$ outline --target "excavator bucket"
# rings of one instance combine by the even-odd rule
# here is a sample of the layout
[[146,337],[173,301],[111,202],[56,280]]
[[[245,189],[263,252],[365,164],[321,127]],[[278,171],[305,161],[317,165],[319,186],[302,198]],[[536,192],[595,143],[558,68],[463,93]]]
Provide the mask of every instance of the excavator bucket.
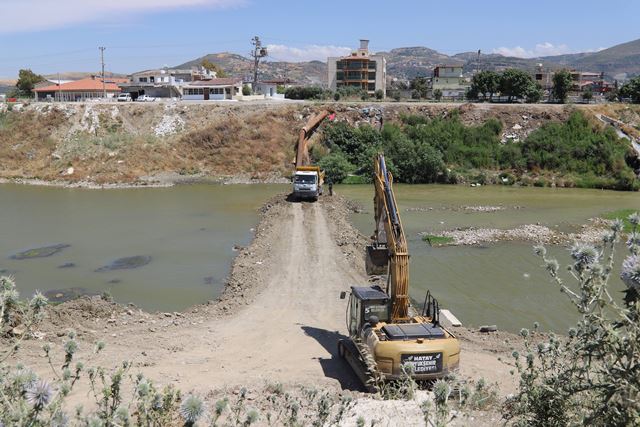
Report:
[[386,246],[378,245],[368,245],[366,248],[366,271],[368,275],[383,275],[387,274],[388,268],[389,259],[389,255],[388,250]]

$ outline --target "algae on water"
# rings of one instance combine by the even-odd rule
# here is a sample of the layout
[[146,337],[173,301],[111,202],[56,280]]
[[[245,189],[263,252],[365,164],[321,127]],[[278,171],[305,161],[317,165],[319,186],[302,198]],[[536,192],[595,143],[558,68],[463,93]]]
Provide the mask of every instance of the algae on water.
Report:
[[61,251],[66,248],[71,246],[67,244],[57,244],[55,245],[47,246],[43,247],[30,249],[22,252],[17,253],[11,256],[11,259],[20,260],[37,258],[48,257],[53,255]]
[[132,269],[141,267],[150,263],[152,259],[151,256],[141,255],[137,255],[139,256],[125,257],[117,259],[110,264],[102,267],[96,270],[98,272],[102,272],[116,270],[128,269]]

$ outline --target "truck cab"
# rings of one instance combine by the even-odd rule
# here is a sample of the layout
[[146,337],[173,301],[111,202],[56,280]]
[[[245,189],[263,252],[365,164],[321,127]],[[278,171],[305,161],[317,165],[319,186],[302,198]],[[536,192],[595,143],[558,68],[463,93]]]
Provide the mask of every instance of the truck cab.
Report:
[[322,178],[317,169],[320,168],[310,168],[299,168],[297,169],[293,178],[293,196],[297,199],[310,199],[315,201],[322,193]]

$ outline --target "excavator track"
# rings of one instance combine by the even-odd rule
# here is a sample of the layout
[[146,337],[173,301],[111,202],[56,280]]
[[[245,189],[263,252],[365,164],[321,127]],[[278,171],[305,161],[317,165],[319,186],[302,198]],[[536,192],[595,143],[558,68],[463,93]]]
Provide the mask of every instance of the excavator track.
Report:
[[378,370],[374,358],[370,354],[365,345],[355,342],[351,339],[344,339],[338,341],[338,354],[348,362],[362,383],[367,392],[376,394],[381,391],[381,386],[384,380],[384,375]]

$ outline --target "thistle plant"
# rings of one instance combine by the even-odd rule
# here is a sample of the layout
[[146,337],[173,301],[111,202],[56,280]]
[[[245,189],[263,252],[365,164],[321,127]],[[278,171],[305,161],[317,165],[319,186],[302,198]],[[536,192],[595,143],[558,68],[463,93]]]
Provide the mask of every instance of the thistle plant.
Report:
[[204,402],[201,398],[195,395],[190,395],[185,398],[180,406],[179,412],[186,426],[193,426],[197,421],[203,415],[205,411],[205,407]]
[[0,363],[5,361],[18,350],[22,341],[32,336],[38,324],[42,319],[44,309],[47,305],[48,301],[46,297],[38,291],[37,291],[29,301],[21,301],[19,293],[17,290],[14,278],[10,276],[2,276],[0,279],[0,338],[5,338],[9,340],[9,344],[6,350],[0,350]]
[[567,331],[566,338],[549,334],[541,341],[534,343],[539,334],[525,330],[521,332],[525,349],[524,355],[514,351],[514,362],[520,381],[518,394],[506,402],[505,418],[514,420],[517,425],[640,425],[640,299],[639,214],[633,214],[628,218],[633,227],[625,243],[630,254],[623,260],[620,277],[626,286],[621,304],[609,292],[609,281],[614,273],[614,254],[621,237],[622,222],[615,221],[599,246],[576,244],[569,250],[572,262],[567,268],[568,274],[578,285],[572,288],[562,279],[558,262],[547,257],[545,247],[535,247],[535,253],[541,257],[553,281],[568,298],[581,317],[579,322]]

